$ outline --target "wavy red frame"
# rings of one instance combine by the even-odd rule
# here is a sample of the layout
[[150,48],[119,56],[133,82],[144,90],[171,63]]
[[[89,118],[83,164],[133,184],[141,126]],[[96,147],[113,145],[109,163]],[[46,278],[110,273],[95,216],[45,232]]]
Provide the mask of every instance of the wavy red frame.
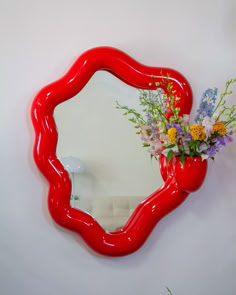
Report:
[[53,115],[54,109],[57,105],[75,96],[86,84],[95,72],[99,70],[105,70],[111,73],[124,82],[134,87],[146,89],[151,89],[155,88],[153,81],[158,82],[168,77],[173,83],[176,93],[182,99],[178,102],[182,114],[189,114],[192,106],[192,90],[187,80],[178,72],[172,69],[146,66],[138,62],[123,52],[117,49],[109,47],[99,47],[87,51],[78,58],[66,75],[57,81],[45,87],[38,93],[33,102],[32,107],[32,119],[35,130],[34,158],[37,165],[40,170],[49,182],[48,206],[51,215],[56,222],[62,226],[79,233],[91,248],[104,255],[116,256],[125,255],[135,251],[142,245],[156,224],[161,218],[179,205],[187,197],[188,192],[184,191],[178,186],[172,164],[167,169],[165,159],[161,157],[161,171],[165,181],[166,181],[163,187],[144,200],[136,209],[126,224],[121,230],[111,233],[105,231],[97,222],[93,217],[85,212],[75,209],[70,206],[71,187],[71,181],[67,171],[66,171],[56,155],[56,151],[58,136],[57,130]]

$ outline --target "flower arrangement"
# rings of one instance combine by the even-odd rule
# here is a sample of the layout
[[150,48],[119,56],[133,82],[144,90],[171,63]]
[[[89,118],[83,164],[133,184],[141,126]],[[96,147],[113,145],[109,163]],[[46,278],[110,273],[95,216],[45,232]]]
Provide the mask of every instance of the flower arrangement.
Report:
[[[138,130],[136,134],[140,134],[143,142],[143,146],[148,148],[148,152],[150,152],[151,156],[156,158],[162,154],[166,155],[169,162],[175,156],[179,156],[180,160],[183,165],[187,156],[194,157],[202,157],[203,160],[210,158],[214,160],[215,154],[223,147],[232,142],[236,118],[236,105],[230,106],[226,106],[226,98],[233,92],[228,89],[232,83],[236,82],[236,78],[226,82],[225,90],[220,95],[217,101],[218,88],[208,89],[203,93],[199,107],[193,123],[191,123],[189,115],[180,115],[180,108],[176,107],[177,101],[181,99],[175,95],[172,82],[170,82],[169,78],[155,83],[156,90],[144,90],[140,89],[139,102],[142,108],[141,113],[126,106],[122,106],[117,102],[117,108],[125,111],[124,115],[132,115],[129,119],[135,126]],[[167,89],[166,94],[163,90],[162,87]]]

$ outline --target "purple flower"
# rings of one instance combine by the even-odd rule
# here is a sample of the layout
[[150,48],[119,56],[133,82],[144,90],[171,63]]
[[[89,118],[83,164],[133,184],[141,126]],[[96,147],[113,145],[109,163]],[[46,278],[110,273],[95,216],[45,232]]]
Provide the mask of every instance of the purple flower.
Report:
[[185,138],[185,141],[191,141],[192,139],[192,135],[190,134],[186,134],[184,138]]
[[156,129],[157,121],[154,119],[153,118],[151,112],[146,112],[147,124],[150,128],[151,129],[154,136],[158,135],[157,134],[157,127]]
[[226,144],[232,142],[233,140],[232,133],[228,133],[230,134],[227,134],[224,138]]
[[214,140],[213,138],[213,142],[217,143],[216,144],[216,146],[220,147],[221,146],[225,146],[226,144],[224,138],[220,136],[216,137]]
[[230,133],[225,136],[226,137],[219,136],[214,139],[213,140],[214,145],[210,146],[210,148],[209,148],[205,151],[209,157],[213,157],[215,154],[217,152],[228,143],[233,141],[232,134]]
[[168,128],[176,128],[178,133],[178,135],[184,135],[184,131],[182,129],[179,124],[173,123],[174,124],[170,124],[169,123]]
[[215,146],[212,146],[206,150],[206,152],[209,157],[213,157],[216,153],[218,151],[217,146],[213,145]]

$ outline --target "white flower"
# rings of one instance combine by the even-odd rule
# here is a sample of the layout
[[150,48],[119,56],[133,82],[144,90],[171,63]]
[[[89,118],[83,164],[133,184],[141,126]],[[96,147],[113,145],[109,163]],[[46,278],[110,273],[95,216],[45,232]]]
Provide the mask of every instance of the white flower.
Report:
[[203,160],[205,160],[209,158],[209,155],[205,154],[201,154],[202,161]]
[[212,115],[212,119],[216,119],[215,120],[219,117],[219,113],[215,113]]
[[205,143],[201,143],[199,147],[198,149],[197,147],[197,151],[200,153],[204,152],[205,151],[209,148],[209,147],[210,146]]
[[178,152],[178,147],[176,146],[172,148],[168,148],[162,151],[162,155],[163,153],[166,157],[168,153],[171,149],[176,155]]
[[189,146],[187,142],[183,141],[183,149],[185,154],[189,155],[190,153],[190,151]]
[[211,119],[211,118],[207,116],[203,119],[202,124],[204,127],[204,128],[207,138],[211,135],[211,131],[212,131],[214,123],[215,123],[215,120]]
[[183,124],[189,125],[190,116],[188,114],[184,114],[183,117],[183,122],[182,120]]

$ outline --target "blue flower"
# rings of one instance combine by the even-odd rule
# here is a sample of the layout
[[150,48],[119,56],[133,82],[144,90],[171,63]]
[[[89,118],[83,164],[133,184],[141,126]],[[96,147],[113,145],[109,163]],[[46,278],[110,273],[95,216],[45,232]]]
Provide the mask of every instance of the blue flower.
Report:
[[217,88],[212,89],[208,88],[210,89],[207,89],[204,93],[205,96],[209,96],[210,97],[212,101],[216,102],[216,101],[218,90]]
[[204,117],[209,116],[207,117],[211,117],[212,114],[215,107],[216,100],[217,96],[218,90],[217,88],[211,89],[209,88],[203,93],[200,104],[199,108],[197,111],[197,115],[195,119],[195,123],[196,122],[202,121]]

